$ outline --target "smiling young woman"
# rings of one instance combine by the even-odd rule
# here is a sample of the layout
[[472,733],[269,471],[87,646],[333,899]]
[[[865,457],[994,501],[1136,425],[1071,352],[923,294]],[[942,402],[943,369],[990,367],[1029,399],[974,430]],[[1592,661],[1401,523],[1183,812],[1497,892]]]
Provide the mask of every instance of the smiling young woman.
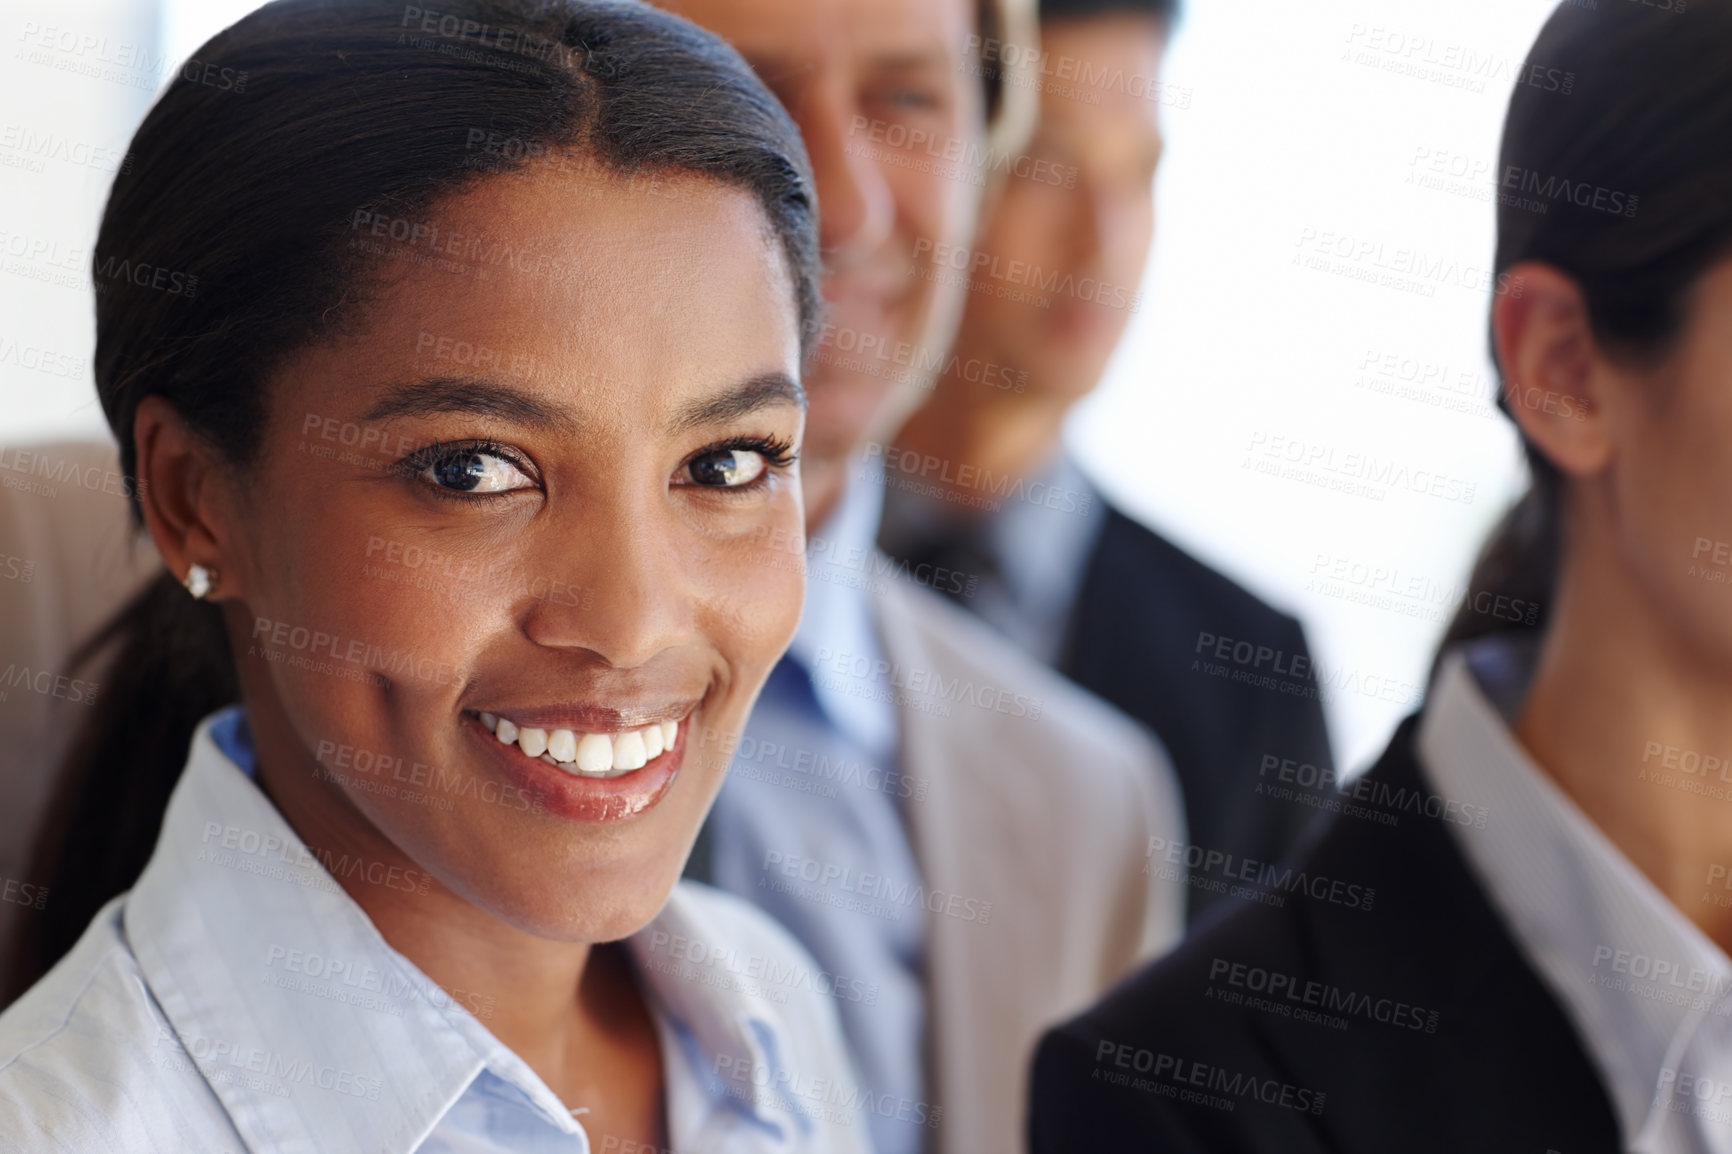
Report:
[[[676,880],[752,702],[799,620],[803,579],[768,542],[800,541],[801,362],[817,326],[815,202],[798,131],[738,56],[707,32],[635,3],[461,0],[435,12],[384,1],[278,0],[210,41],[197,59],[248,76],[244,93],[175,83],[146,117],[110,198],[94,256],[196,275],[197,294],[157,290],[151,277],[116,281],[97,297],[97,383],[146,527],[169,568],[100,638],[119,655],[70,765],[41,860],[56,902],[21,972],[42,979],[0,1019],[0,1131],[70,1148],[573,1149],[583,1148],[856,1149],[858,1127],[826,1098],[851,1085],[834,1015],[797,944],[745,904]],[[792,978],[775,990],[730,975],[734,958]]]

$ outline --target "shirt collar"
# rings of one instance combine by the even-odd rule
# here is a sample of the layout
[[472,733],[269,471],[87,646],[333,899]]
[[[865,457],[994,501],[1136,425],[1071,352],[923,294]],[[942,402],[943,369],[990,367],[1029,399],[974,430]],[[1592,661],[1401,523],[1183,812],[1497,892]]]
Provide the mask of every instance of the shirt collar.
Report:
[[[680,882],[656,919],[626,942],[661,1026],[665,1064],[683,1060],[693,1076],[688,1079],[667,1078],[670,1147],[680,1150],[708,1148],[702,1132],[717,1103],[726,1103],[753,1119],[762,1131],[767,1151],[792,1146],[797,1135],[810,1133],[809,1107],[787,1092],[793,1054],[787,1024],[771,1002],[771,995],[754,981],[705,980],[717,974],[752,973],[759,960],[737,958],[730,944],[736,937],[710,901],[694,900],[697,883]],[[700,951],[701,965],[685,965],[676,959],[691,960],[694,950]]]
[[[1603,1073],[1627,1143],[1658,1122],[1667,1097],[1655,1098],[1663,1065],[1716,999],[1732,990],[1732,962],[1653,885],[1528,755],[1509,729],[1531,676],[1535,651],[1531,639],[1495,635],[1446,654],[1417,738],[1420,759],[1438,792],[1484,806],[1488,816],[1484,828],[1451,825],[1471,865],[1521,948],[1559,999]],[[1635,973],[1657,960],[1669,963],[1677,977],[1645,982]]]
[[826,669],[873,669],[883,655],[875,621],[871,591],[876,583],[895,579],[896,569],[877,551],[875,541],[883,509],[884,475],[881,457],[862,455],[846,471],[847,482],[839,503],[808,543],[805,605],[787,654],[812,676],[815,696],[828,718],[874,758],[887,759],[894,751],[898,732],[894,703],[889,694],[871,691],[889,683],[881,674],[825,676]]
[[905,558],[945,557],[945,563],[968,571],[970,609],[1047,665],[1059,661],[1078,596],[1106,519],[1100,494],[1062,445],[1042,466],[1022,478],[989,478],[966,504],[952,502],[935,487],[908,480],[885,485],[879,540],[892,555]]
[[[156,850],[125,905],[125,932],[147,984],[175,1030],[154,1043],[194,1059],[250,1148],[412,1151],[485,1068],[521,1093],[530,1108],[564,1133],[583,1131],[551,1089],[471,1013],[390,946],[331,874],[356,872],[407,889],[426,886],[428,875],[339,856],[320,861],[211,735],[215,714],[197,727],[187,767],[171,798]],[[771,1005],[745,992],[668,976],[644,962],[657,934],[681,934],[694,941],[725,942],[730,934],[681,883],[655,920],[628,941],[664,1040],[664,1063],[686,1062],[694,1078],[667,1077],[672,1133],[695,1133],[719,1104],[751,1116],[771,1136],[806,1129],[794,1103],[778,1097],[727,1095],[719,1070],[767,1087],[788,1053],[784,1022]]]
[[1026,485],[1018,486],[990,522],[991,540],[1005,579],[1019,603],[1030,606],[1057,605],[1069,611],[1092,555],[1094,543],[1104,521],[1098,492],[1067,451],[1061,448],[1046,466],[1032,476]]

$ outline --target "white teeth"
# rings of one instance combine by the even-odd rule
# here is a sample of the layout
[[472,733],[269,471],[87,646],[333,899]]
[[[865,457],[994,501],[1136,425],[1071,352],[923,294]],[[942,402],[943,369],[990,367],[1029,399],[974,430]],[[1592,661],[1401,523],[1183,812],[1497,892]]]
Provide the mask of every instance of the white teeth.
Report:
[[584,734],[577,744],[576,753],[576,764],[580,771],[592,774],[610,772],[615,766],[615,756],[614,743],[606,734]]
[[613,742],[613,764],[615,769],[630,770],[641,768],[647,763],[645,742],[640,731],[631,731],[619,735]]
[[515,744],[529,757],[538,758],[568,771],[588,776],[615,776],[638,769],[671,749],[678,736],[678,722],[653,723],[640,729],[611,736],[604,733],[580,733],[570,729],[547,729],[519,726],[507,718],[490,713],[480,713],[480,719],[502,744]]

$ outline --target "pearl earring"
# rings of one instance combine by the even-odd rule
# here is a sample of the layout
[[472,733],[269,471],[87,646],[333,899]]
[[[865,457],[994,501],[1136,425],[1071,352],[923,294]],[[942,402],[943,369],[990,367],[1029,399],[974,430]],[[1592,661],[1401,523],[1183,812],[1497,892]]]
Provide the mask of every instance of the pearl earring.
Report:
[[198,564],[192,564],[189,569],[183,584],[195,599],[204,599],[213,589],[218,578],[217,571]]

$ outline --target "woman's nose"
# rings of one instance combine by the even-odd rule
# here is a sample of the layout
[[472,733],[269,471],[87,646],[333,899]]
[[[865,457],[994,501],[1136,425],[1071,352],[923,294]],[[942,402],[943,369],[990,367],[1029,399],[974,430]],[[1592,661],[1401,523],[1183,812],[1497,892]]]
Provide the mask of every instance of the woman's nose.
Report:
[[545,547],[537,551],[541,570],[530,584],[531,603],[524,630],[533,641],[548,648],[588,650],[612,668],[641,668],[662,651],[687,643],[692,634],[694,617],[694,584],[683,570],[686,552],[670,540],[675,534],[657,527],[651,514],[638,505],[599,510],[592,506],[582,511],[581,524],[569,523],[552,530]]
[[812,163],[819,204],[820,243],[827,267],[845,267],[876,251],[892,233],[896,211],[893,193],[865,141],[852,139],[855,104],[839,91],[814,90],[801,104],[796,117]]

